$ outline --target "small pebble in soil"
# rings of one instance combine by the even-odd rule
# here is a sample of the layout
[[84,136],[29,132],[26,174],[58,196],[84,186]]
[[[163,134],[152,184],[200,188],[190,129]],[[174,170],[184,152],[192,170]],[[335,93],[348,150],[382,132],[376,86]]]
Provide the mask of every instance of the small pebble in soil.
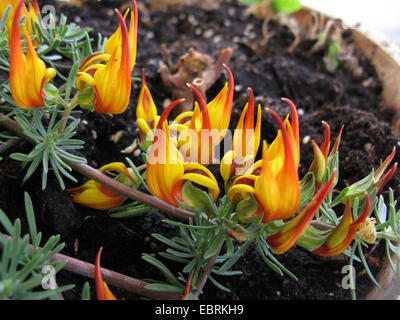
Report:
[[150,31],[149,30],[146,34],[146,40],[150,40],[154,38],[154,33]]
[[193,25],[193,26],[197,26],[199,23],[197,19],[192,15],[189,15],[188,18],[189,23]]
[[97,138],[97,132],[95,130],[91,130],[92,137],[95,141]]
[[112,142],[117,143],[122,136],[124,132],[122,131],[124,130],[120,130],[118,131],[113,135],[110,137],[110,141],[114,141]]
[[236,43],[240,42],[241,41],[239,36],[234,36],[232,39],[233,42]]
[[234,86],[234,90],[238,92],[239,92],[243,89],[243,85],[239,84],[238,84]]
[[132,145],[130,145],[121,151],[121,153],[130,153],[134,151],[136,149],[137,145],[137,141],[136,139],[130,144]]
[[79,250],[79,240],[77,237],[74,242],[74,253],[77,254]]
[[304,144],[308,144],[311,139],[311,137],[307,135],[303,138],[302,143]]
[[203,34],[203,37],[207,39],[212,37],[214,35],[214,31],[211,29],[206,30]]
[[224,38],[220,35],[216,35],[213,39],[213,42],[217,44],[218,43],[220,43],[223,39]]
[[171,103],[171,99],[167,98],[164,100],[162,105],[164,109],[168,107],[167,106]]

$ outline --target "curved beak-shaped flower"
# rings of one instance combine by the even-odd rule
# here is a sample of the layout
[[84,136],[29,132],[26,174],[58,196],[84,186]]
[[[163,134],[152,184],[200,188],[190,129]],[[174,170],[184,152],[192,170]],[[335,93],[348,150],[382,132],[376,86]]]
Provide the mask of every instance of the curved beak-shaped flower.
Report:
[[[184,163],[184,158],[177,148],[176,143],[170,136],[169,128],[166,120],[172,109],[184,99],[180,99],[173,102],[165,109],[161,115],[155,134],[155,138],[151,147],[146,169],[146,179],[149,189],[157,197],[175,206],[179,206],[177,200],[193,205],[196,201],[193,197],[197,195],[189,186],[194,183],[202,187],[207,188],[215,201],[219,193],[218,183],[212,173],[206,168],[200,164],[191,162]],[[198,188],[196,193],[201,193]]]
[[262,221],[265,223],[275,220],[286,219],[292,216],[297,210],[299,206],[300,196],[300,187],[297,169],[299,156],[297,146],[293,144],[298,141],[298,135],[297,116],[291,124],[286,117],[285,124],[273,110],[267,110],[274,118],[279,127],[279,131],[277,136],[268,149],[266,142],[264,142],[262,159],[254,164],[249,170],[247,174],[236,178],[232,186],[228,192],[228,197],[234,204],[246,199],[246,195],[250,193],[254,196],[258,204],[258,209],[252,213],[257,216],[264,211]]
[[309,168],[308,172],[313,172],[315,176],[316,186],[315,190],[317,192],[320,186],[326,170],[328,163],[329,158],[334,156],[338,150],[341,138],[341,136],[343,129],[343,125],[339,132],[334,145],[330,152],[330,129],[329,124],[323,121],[322,124],[324,125],[325,129],[323,141],[320,148],[313,139],[312,142],[314,153],[314,159]]
[[144,138],[147,134],[148,135],[154,136],[152,131],[158,126],[159,117],[157,113],[157,109],[152,97],[149,89],[146,84],[144,70],[142,70],[142,85],[140,93],[136,110],[136,114],[137,122],[139,129],[140,139],[142,143]]
[[117,299],[111,291],[108,286],[107,283],[102,280],[102,277],[100,263],[102,248],[101,246],[96,256],[95,267],[95,282],[96,286],[97,300],[117,300]]
[[[186,162],[195,162],[203,165],[207,165],[211,163],[214,155],[214,149],[216,144],[214,141],[214,136],[215,130],[212,130],[211,121],[206,103],[206,102],[200,92],[191,84],[187,84],[188,86],[193,92],[197,99],[194,110],[185,112],[177,117],[174,122],[169,128],[172,132],[176,130],[178,142],[178,147]],[[185,122],[187,119],[191,119],[189,121]]]
[[[24,3],[22,10],[22,16],[26,16],[25,25],[26,29],[29,36],[34,35],[34,31],[33,24],[35,22],[39,23],[38,16],[40,14],[40,10],[38,5],[37,0],[31,0],[33,1],[28,3],[28,10]],[[11,5],[11,10],[6,23],[8,30],[11,30],[12,26],[12,23],[15,11],[19,4],[21,0],[0,0],[0,18],[1,18],[9,5]]]
[[351,207],[350,197],[347,197],[344,213],[341,220],[338,225],[331,233],[326,241],[318,248],[312,251],[313,253],[326,256],[334,256],[340,254],[346,250],[354,238],[356,234],[364,225],[371,209],[370,198],[367,192],[365,193],[366,201],[364,210],[360,216],[354,222]]
[[315,215],[323,201],[332,187],[336,173],[336,171],[334,171],[328,183],[325,184],[314,197],[301,212],[294,218],[288,222],[276,233],[272,235],[267,238],[268,243],[274,253],[281,254],[287,251],[295,244],[297,240],[303,233]]
[[[128,32],[124,19],[118,10],[116,11],[120,24],[122,43],[121,47],[115,46],[112,54],[106,53],[96,52],[83,61],[81,65],[80,70],[77,74],[76,88],[81,91],[86,85],[90,85],[93,89],[95,94],[95,101],[94,108],[97,113],[106,113],[119,114],[124,112],[129,104],[131,89],[131,67]],[[105,65],[97,62],[108,61]]]
[[37,56],[31,40],[27,32],[26,27],[22,28],[26,40],[27,50],[26,56],[23,52],[20,37],[20,15],[24,5],[24,0],[21,0],[15,11],[13,20],[11,33],[9,38],[10,60],[10,70],[9,74],[11,94],[16,104],[20,107],[24,109],[39,108],[44,106],[43,89],[45,84],[53,79],[56,74],[55,70],[51,68],[46,68],[45,63]]
[[[117,194],[114,191],[107,188],[102,185],[94,180],[90,180],[78,188],[67,189],[70,194],[73,202],[95,209],[104,211],[120,206],[124,202],[125,198],[123,195]],[[109,164],[105,165],[99,169],[99,172],[106,173],[111,171],[115,171],[128,178],[132,182],[134,186],[138,184],[137,183],[129,171],[123,163],[119,162],[114,162]]]
[[[128,34],[129,41],[130,63],[130,68],[131,72],[134,67],[136,59],[137,47],[137,41],[138,19],[138,13],[136,1],[132,0],[132,9],[130,17],[130,24]],[[116,51],[115,59],[120,60],[122,56],[121,48],[123,47],[123,32],[120,25],[114,34],[106,41],[105,46],[105,53],[112,55]],[[124,15],[124,20],[126,20],[129,10],[128,8]]]
[[[230,121],[232,108],[234,87],[234,79],[231,71],[228,66],[224,64],[224,68],[228,71],[228,81],[215,98],[207,104],[207,108],[209,113],[211,123],[211,127],[221,133],[228,129]],[[219,143],[225,137],[220,135],[217,142]]]
[[261,131],[261,105],[258,106],[256,125],[254,128],[254,95],[252,89],[249,87],[249,99],[243,110],[233,137],[232,150],[227,152],[222,159],[220,166],[220,173],[225,182],[229,181],[232,177],[242,174],[238,171],[242,169],[245,173],[251,164],[253,164],[259,148]]
[[379,167],[375,172],[374,175],[374,183],[373,188],[379,187],[377,193],[379,193],[386,184],[392,177],[397,169],[397,162],[395,163],[389,171],[385,173],[386,170],[389,165],[393,159],[395,154],[396,148],[394,147],[391,153]]

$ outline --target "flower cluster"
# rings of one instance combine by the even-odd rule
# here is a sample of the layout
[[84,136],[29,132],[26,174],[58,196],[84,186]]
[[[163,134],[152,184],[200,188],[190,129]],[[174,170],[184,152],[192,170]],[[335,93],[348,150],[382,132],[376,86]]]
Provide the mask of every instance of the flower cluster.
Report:
[[[325,132],[323,141],[320,147],[313,140],[314,159],[309,168],[309,177],[313,176],[314,196],[300,208],[301,196],[301,189],[298,171],[300,159],[299,126],[296,106],[288,99],[281,99],[289,105],[291,112],[283,121],[273,110],[267,109],[268,113],[273,117],[279,129],[276,137],[269,146],[265,140],[262,145],[262,159],[254,162],[261,142],[261,106],[257,107],[256,122],[253,91],[249,88],[249,101],[244,107],[233,135],[231,150],[225,153],[220,164],[220,173],[225,183],[225,191],[229,199],[236,207],[235,219],[241,224],[261,223],[265,225],[275,225],[274,231],[267,236],[268,244],[275,253],[283,253],[292,247],[308,227],[325,199],[337,181],[337,168],[329,173],[329,164],[337,155],[343,126],[332,149],[330,151],[330,126],[324,121]],[[207,167],[214,159],[216,147],[227,135],[233,100],[232,91],[234,80],[230,69],[225,66],[229,76],[229,80],[218,95],[208,104],[194,85],[188,84],[196,98],[193,111],[183,112],[168,124],[167,119],[171,112],[182,100],[173,101],[158,117],[156,106],[142,74],[142,86],[137,107],[137,119],[140,130],[140,137],[143,150],[149,152],[146,170],[146,178],[149,189],[158,198],[176,207],[183,204],[194,209],[208,206],[200,197],[202,190],[207,190],[215,202],[220,192],[217,179]],[[363,212],[356,221],[352,221],[350,198],[348,196],[344,215],[337,227],[320,237],[322,244],[312,252],[324,255],[335,255],[344,251],[365,222],[370,212],[370,194],[365,193],[366,204]],[[372,186],[381,188],[393,174],[396,169],[396,164],[383,178],[381,176],[393,157],[393,153],[375,173],[376,182]],[[239,229],[230,231],[239,241],[247,238]]]
[[114,34],[109,38],[105,44],[105,52],[94,52],[82,62],[79,71],[76,75],[76,87],[79,91],[83,91],[87,87],[95,93],[91,103],[95,111],[99,113],[104,113],[119,114],[124,112],[128,106],[131,93],[131,74],[136,60],[137,32],[138,16],[136,2],[133,0],[130,20],[129,31],[125,21],[130,9],[128,9],[123,18],[120,12],[116,10],[120,25]]
[[[230,130],[234,95],[234,77],[228,65],[224,64],[227,80],[217,95],[207,103],[203,88],[194,81],[186,85],[195,98],[192,110],[183,112],[169,119],[175,108],[186,99],[178,99],[170,103],[160,114],[146,81],[144,69],[136,110],[136,119],[139,131],[140,146],[145,160],[143,175],[133,164],[129,169],[121,161],[104,165],[95,173],[107,178],[103,184],[92,178],[81,186],[67,190],[73,202],[98,210],[108,211],[122,206],[128,196],[117,191],[112,182],[122,183],[123,190],[133,191],[143,184],[153,196],[145,195],[168,208],[190,210],[196,218],[208,212],[208,218],[200,221],[214,225],[201,225],[205,231],[217,226],[214,236],[221,241],[213,243],[202,257],[218,255],[224,241],[230,237],[240,241],[262,239],[267,244],[262,248],[281,255],[297,243],[315,254],[331,256],[343,253],[355,239],[373,244],[377,236],[374,218],[370,217],[379,193],[397,170],[397,162],[388,170],[395,154],[395,148],[382,164],[367,177],[345,188],[334,197],[334,188],[338,181],[338,154],[343,128],[342,126],[331,149],[331,129],[327,122],[323,122],[324,136],[320,146],[311,139],[314,157],[304,178],[299,178],[300,150],[299,116],[295,104],[285,97],[281,100],[290,107],[290,113],[283,119],[273,110],[256,106],[253,90],[248,87],[248,102],[244,105],[233,134]],[[45,182],[50,163],[58,179],[61,173],[70,178],[68,162],[83,162],[79,157],[65,151],[79,148],[80,141],[71,138],[79,120],[67,127],[69,112],[77,106],[99,113],[118,114],[124,113],[130,103],[132,84],[132,71],[135,66],[137,47],[138,10],[135,0],[124,15],[115,10],[119,23],[118,28],[97,52],[89,51],[75,62],[65,87],[76,92],[72,99],[65,93],[62,99],[57,88],[57,100],[48,99],[50,81],[58,74],[54,68],[47,68],[37,51],[36,37],[40,27],[40,10],[35,0],[25,6],[25,0],[1,0],[0,15],[8,11],[6,23],[9,47],[9,88],[15,104],[23,109],[37,109],[54,104],[45,130],[37,110],[31,110],[33,126],[25,117],[14,118],[24,133],[37,144],[30,155],[16,154],[14,158],[30,164],[28,178],[42,162]],[[101,248],[96,257],[95,274],[98,299],[116,299],[102,279],[100,265]],[[272,117],[278,129],[275,137],[270,143],[262,139],[262,113]],[[339,204],[345,205],[341,218],[328,219],[328,212]],[[217,202],[229,205],[229,210],[218,216]],[[191,269],[184,296],[189,295],[193,273]],[[63,118],[56,123],[60,106],[65,108]],[[324,229],[318,229],[316,221],[324,223]],[[199,257],[199,271],[205,264]],[[219,155],[223,144],[225,153]],[[199,255],[196,247],[194,257]]]

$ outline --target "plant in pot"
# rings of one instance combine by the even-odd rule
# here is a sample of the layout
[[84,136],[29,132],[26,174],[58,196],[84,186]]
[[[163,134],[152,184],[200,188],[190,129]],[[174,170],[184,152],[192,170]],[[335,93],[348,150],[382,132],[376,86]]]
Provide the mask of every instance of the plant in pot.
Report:
[[[82,8],[62,7],[70,15],[80,10],[107,30],[108,40],[78,19],[70,23],[63,14],[57,23],[51,17],[41,15],[38,2],[7,1],[1,11],[1,122],[2,185],[0,218],[3,228],[0,245],[2,251],[1,296],[6,299],[72,298],[133,299],[143,296],[158,299],[332,298],[329,280],[323,280],[315,294],[310,284],[322,270],[329,272],[338,298],[356,298],[356,269],[362,267],[364,276],[379,285],[369,264],[375,261],[375,269],[379,267],[375,254],[387,256],[392,271],[398,276],[399,213],[394,190],[396,182],[396,137],[387,123],[347,104],[355,101],[375,110],[380,87],[372,66],[358,55],[359,73],[348,67],[340,54],[353,47],[349,37],[307,37],[291,32],[288,14],[299,9],[297,1],[267,1],[264,5],[271,14],[262,21],[246,15],[243,5],[227,2],[210,11],[191,7],[151,12],[146,9],[148,2],[130,1],[124,14],[100,5],[99,12],[80,2],[75,3]],[[272,292],[264,292],[265,283],[274,284]],[[95,278],[95,286],[88,286],[87,277]],[[257,28],[269,28],[261,36],[256,33]],[[60,238],[67,246],[56,246]],[[77,288],[71,289],[70,282],[77,282]],[[369,142],[371,132],[377,144]],[[361,82],[366,92],[355,86]],[[38,234],[36,222],[44,232]],[[295,3],[293,10],[286,6]]]

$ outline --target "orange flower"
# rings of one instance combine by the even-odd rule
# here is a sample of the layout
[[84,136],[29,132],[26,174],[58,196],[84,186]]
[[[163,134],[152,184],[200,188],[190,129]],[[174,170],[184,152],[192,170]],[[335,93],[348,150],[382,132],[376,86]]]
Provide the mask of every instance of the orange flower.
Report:
[[284,123],[275,112],[271,110],[267,110],[274,118],[279,128],[277,136],[268,149],[265,141],[263,145],[263,153],[262,160],[258,161],[249,169],[247,174],[236,178],[232,186],[228,192],[228,196],[231,201],[237,203],[248,198],[248,194],[253,195],[258,204],[258,209],[252,212],[253,216],[257,216],[263,212],[262,222],[266,223],[275,220],[286,219],[294,215],[299,206],[300,198],[300,187],[297,169],[299,161],[298,134],[297,113],[294,105],[291,105],[292,109],[292,121],[290,124],[287,117]]
[[[137,47],[137,41],[138,19],[138,13],[136,1],[132,0],[132,9],[130,19],[130,23],[128,35],[129,42],[130,62],[130,68],[131,72],[134,67],[136,59]],[[116,51],[115,58],[120,61],[122,54],[121,49],[123,46],[123,32],[120,25],[114,34],[106,41],[105,46],[105,53],[112,55]],[[126,20],[126,17],[129,11],[129,8],[124,15],[124,20]]]
[[[33,30],[33,23],[39,23],[38,15],[40,14],[40,10],[38,5],[37,0],[33,0],[27,4],[29,9],[27,9],[24,3],[22,10],[22,16],[26,17],[25,24],[26,30],[29,36],[31,36],[35,34]],[[11,5],[11,10],[6,23],[8,30],[11,30],[15,11],[19,4],[21,0],[0,0],[0,18],[2,17],[6,10],[9,5]]]
[[311,221],[318,210],[323,201],[332,187],[335,178],[336,172],[335,170],[331,177],[329,182],[324,185],[314,197],[301,212],[294,218],[288,222],[276,233],[272,235],[267,238],[268,243],[274,253],[281,254],[288,250],[295,244],[297,240],[302,234],[305,230]]
[[338,150],[341,138],[341,136],[343,129],[343,125],[339,132],[334,146],[330,152],[330,128],[327,122],[321,121],[325,128],[325,131],[323,141],[319,148],[313,139],[312,142],[314,153],[314,159],[310,166],[308,171],[314,173],[315,177],[316,185],[315,192],[317,192],[320,186],[326,170],[328,163],[329,158],[334,156]]
[[[117,194],[114,191],[107,188],[102,185],[94,180],[90,180],[81,186],[67,190],[70,194],[73,202],[95,209],[104,211],[120,206],[124,202],[125,198],[123,195]],[[114,162],[109,164],[105,165],[99,169],[99,172],[104,173],[110,171],[116,171],[130,179],[134,185],[137,183],[128,170],[124,164],[119,162]]]
[[254,126],[254,95],[252,89],[249,87],[249,99],[243,110],[233,137],[232,150],[227,152],[222,159],[220,166],[220,173],[225,182],[226,182],[233,177],[239,175],[236,170],[241,169],[247,171],[249,165],[253,164],[255,158],[260,145],[261,125],[261,105],[258,106],[257,119],[255,129]]
[[102,280],[102,277],[100,263],[102,248],[101,246],[96,256],[95,269],[95,280],[96,286],[97,300],[117,300],[117,299],[111,291],[108,286],[107,283]]
[[[77,74],[76,86],[78,90],[82,90],[86,85],[90,85],[93,89],[95,94],[95,101],[94,108],[97,113],[106,113],[119,114],[124,112],[129,104],[131,89],[131,70],[130,47],[127,28],[124,19],[118,10],[116,10],[117,15],[119,20],[122,40],[121,48],[114,45],[112,54],[106,53],[96,52],[83,61],[81,65],[80,70]],[[107,61],[106,65],[99,63],[101,61]]]
[[[211,127],[219,132],[223,132],[224,130],[228,129],[231,117],[234,87],[234,81],[232,73],[228,66],[227,67],[224,63],[224,67],[227,71],[229,80],[225,84],[223,88],[215,98],[207,104],[207,107],[210,118],[211,123]],[[216,143],[222,141],[223,136],[219,136]]]
[[140,141],[143,142],[144,137],[149,134],[153,137],[152,131],[156,128],[158,123],[159,117],[157,113],[157,109],[152,97],[149,89],[146,84],[144,70],[142,70],[142,87],[140,92],[136,110],[136,115],[138,127],[139,127]]
[[[178,148],[184,157],[186,162],[195,162],[205,165],[211,164],[214,154],[215,142],[213,138],[213,131],[211,125],[211,121],[206,103],[200,92],[191,84],[187,84],[188,86],[193,92],[197,99],[194,110],[182,113],[175,119],[174,123],[169,126],[170,132],[176,132],[178,143]],[[186,118],[191,120],[186,122]]]
[[340,254],[346,250],[354,238],[357,232],[363,227],[368,216],[370,212],[371,207],[369,194],[365,192],[366,202],[364,210],[360,216],[354,222],[353,218],[353,214],[351,208],[350,197],[347,197],[346,205],[343,216],[339,224],[330,234],[328,239],[318,248],[312,251],[313,253],[326,256],[334,256]]
[[44,106],[43,92],[43,88],[46,83],[53,79],[56,74],[55,70],[51,68],[46,68],[45,64],[37,55],[25,26],[22,30],[25,37],[27,46],[27,51],[26,56],[23,52],[19,33],[20,17],[21,11],[24,6],[24,0],[21,0],[15,11],[13,20],[11,33],[9,38],[10,60],[10,70],[9,74],[11,94],[16,104],[20,107],[24,109],[39,108]]
[[374,183],[373,188],[378,188],[377,194],[378,192],[379,194],[382,189],[392,177],[397,169],[397,162],[395,163],[389,171],[385,173],[386,170],[393,159],[396,151],[396,149],[394,146],[391,153],[379,167],[375,172],[374,175]]
[[165,109],[161,115],[155,134],[155,138],[151,147],[146,169],[146,178],[147,184],[150,190],[156,197],[169,203],[174,206],[178,206],[177,200],[195,206],[201,206],[201,199],[196,198],[200,190],[192,185],[193,182],[207,189],[215,201],[219,193],[219,188],[216,179],[208,169],[200,164],[192,162],[185,162],[183,157],[176,146],[176,140],[171,139],[168,125],[166,120],[172,109],[184,99],[180,99],[173,102]]

